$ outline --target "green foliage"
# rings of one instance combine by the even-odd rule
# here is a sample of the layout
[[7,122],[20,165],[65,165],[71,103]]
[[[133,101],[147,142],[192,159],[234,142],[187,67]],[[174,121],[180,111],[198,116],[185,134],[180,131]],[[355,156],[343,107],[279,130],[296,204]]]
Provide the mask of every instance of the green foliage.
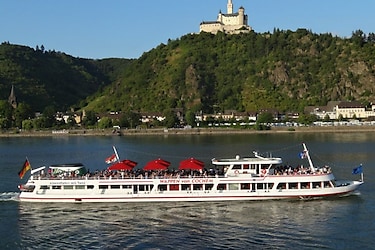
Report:
[[112,121],[111,119],[107,117],[105,117],[101,118],[98,122],[98,128],[103,129],[112,127]]
[[157,112],[175,108],[182,108],[186,111],[223,112],[227,109],[241,111],[257,111],[263,109],[276,109],[280,111],[302,111],[306,105],[326,105],[327,101],[356,100],[366,103],[373,101],[373,83],[375,79],[375,34],[371,33],[366,35],[360,30],[353,32],[352,37],[345,39],[328,34],[317,34],[305,29],[299,29],[295,31],[274,29],[272,33],[252,33],[231,35],[219,32],[215,35],[209,33],[189,34],[175,40],[169,40],[167,44],[161,44],[136,60],[116,59],[94,60],[75,58],[60,52],[48,51],[41,47],[36,50],[30,48],[3,43],[0,48],[0,100],[7,100],[12,83],[15,87],[17,99],[31,106],[34,111],[39,111],[50,105],[57,107],[61,110],[73,106],[100,113],[111,111]]
[[189,111],[186,112],[185,119],[187,124],[193,127],[197,126],[196,125],[195,116],[194,112],[193,112],[189,110]]
[[140,122],[141,117],[139,113],[134,112],[130,111],[126,111],[121,115],[119,123],[120,126],[126,128],[135,128],[142,123]]
[[26,103],[31,107],[33,111],[43,111],[46,106],[52,105],[59,107],[59,111],[66,111],[69,107],[78,105],[80,101],[100,90],[105,86],[109,84],[111,80],[117,79],[118,72],[122,70],[130,60],[120,59],[92,60],[73,57],[61,52],[50,51],[46,51],[43,45],[34,49],[24,46],[14,45],[7,43],[0,44],[0,99],[5,100],[8,98],[12,84],[15,88],[15,93],[18,101]]
[[273,113],[267,112],[266,112],[259,114],[259,116],[257,118],[257,123],[262,123],[266,124],[268,123],[272,123],[274,122],[274,118],[272,114]]
[[119,81],[104,89],[102,93],[89,101],[87,108],[94,110],[120,110],[159,111],[168,108],[181,107],[187,110],[194,110],[198,107],[205,112],[222,112],[227,109],[242,111],[256,111],[260,109],[272,108],[282,111],[302,111],[306,105],[324,105],[331,100],[351,100],[368,101],[372,87],[371,79],[375,79],[375,72],[371,70],[375,62],[374,44],[372,40],[364,38],[362,33],[356,32],[351,39],[345,39],[326,34],[317,35],[305,29],[300,29],[294,32],[275,29],[273,33],[260,34],[252,32],[248,34],[230,35],[222,33],[215,35],[207,33],[186,35],[174,41],[170,40],[167,45],[162,44],[131,63],[123,72]]
[[22,123],[22,129],[27,130],[32,130],[34,125],[33,121],[31,120],[23,120]]
[[22,127],[23,129],[23,121],[26,120],[31,119],[34,117],[34,113],[33,113],[31,108],[30,105],[29,105],[25,103],[19,103],[17,107],[14,111],[15,126],[20,128]]
[[85,116],[82,122],[82,125],[87,128],[91,128],[95,126],[96,126],[98,120],[97,117],[96,113],[93,111],[87,111]]

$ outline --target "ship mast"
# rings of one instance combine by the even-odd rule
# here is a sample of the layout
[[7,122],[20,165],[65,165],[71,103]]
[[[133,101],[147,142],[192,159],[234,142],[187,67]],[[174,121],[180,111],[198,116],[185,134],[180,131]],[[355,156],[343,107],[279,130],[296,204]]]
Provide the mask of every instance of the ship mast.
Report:
[[315,171],[315,168],[314,167],[311,159],[309,155],[309,153],[305,144],[306,143],[303,143],[304,151],[305,154],[308,160],[310,167],[312,173],[316,172]]

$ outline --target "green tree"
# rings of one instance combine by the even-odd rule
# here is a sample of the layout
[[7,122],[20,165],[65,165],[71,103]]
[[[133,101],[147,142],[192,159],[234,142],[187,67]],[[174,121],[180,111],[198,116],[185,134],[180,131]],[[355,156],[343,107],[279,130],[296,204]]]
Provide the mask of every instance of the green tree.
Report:
[[187,111],[185,117],[186,123],[191,126],[194,127],[196,126],[195,113],[191,111]]
[[23,128],[23,121],[27,119],[31,119],[34,118],[34,113],[33,113],[31,108],[30,105],[29,105],[25,103],[19,103],[17,107],[14,112],[15,124],[16,127]]
[[42,114],[44,124],[43,127],[46,128],[51,128],[55,126],[56,124],[56,111],[54,107],[55,106],[47,106],[44,110]]
[[112,127],[112,120],[108,117],[102,117],[98,122],[98,128],[103,129]]
[[121,116],[119,121],[119,125],[122,127],[129,128],[135,128],[142,123],[141,122],[140,120],[141,118],[140,114],[132,111],[125,111]]
[[4,100],[0,100],[0,110],[1,128],[6,129],[10,128],[12,124],[12,120],[13,110],[11,106],[8,102]]
[[166,111],[164,114],[166,118],[165,119],[162,124],[168,128],[172,128],[179,124],[179,121],[175,113],[171,110],[170,111]]
[[34,125],[34,124],[33,120],[23,120],[22,123],[22,129],[27,130],[32,130]]
[[262,124],[272,123],[274,122],[274,118],[272,114],[273,113],[268,112],[264,112],[260,114],[259,114],[257,118],[257,123],[264,123]]
[[86,116],[83,119],[82,123],[84,127],[92,127],[96,125],[97,123],[97,119],[98,121],[96,113],[93,111],[90,110],[86,112]]

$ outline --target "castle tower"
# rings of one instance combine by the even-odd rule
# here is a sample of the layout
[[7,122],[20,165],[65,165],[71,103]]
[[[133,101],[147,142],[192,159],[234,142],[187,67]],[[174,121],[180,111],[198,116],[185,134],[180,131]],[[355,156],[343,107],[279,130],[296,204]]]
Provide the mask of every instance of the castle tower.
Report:
[[9,104],[14,108],[17,108],[17,103],[15,94],[14,90],[14,86],[12,84],[12,86],[9,98],[8,99]]
[[247,25],[247,15],[245,15],[245,11],[243,7],[240,7],[238,13],[238,22],[239,20],[238,24],[241,25]]
[[227,14],[233,14],[233,7],[232,0],[228,0],[227,9]]

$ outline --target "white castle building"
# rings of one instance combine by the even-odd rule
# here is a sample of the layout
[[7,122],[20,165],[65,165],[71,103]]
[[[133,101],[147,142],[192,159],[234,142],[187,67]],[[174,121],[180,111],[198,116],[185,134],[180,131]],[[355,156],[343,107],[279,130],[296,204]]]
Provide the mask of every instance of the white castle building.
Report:
[[252,29],[248,24],[248,17],[245,13],[245,9],[241,6],[237,13],[233,13],[233,7],[232,0],[228,0],[227,9],[227,14],[224,14],[220,11],[218,15],[217,21],[203,21],[200,25],[200,32],[209,32],[215,34],[220,31],[222,32],[234,34],[239,33],[245,33],[251,31]]

